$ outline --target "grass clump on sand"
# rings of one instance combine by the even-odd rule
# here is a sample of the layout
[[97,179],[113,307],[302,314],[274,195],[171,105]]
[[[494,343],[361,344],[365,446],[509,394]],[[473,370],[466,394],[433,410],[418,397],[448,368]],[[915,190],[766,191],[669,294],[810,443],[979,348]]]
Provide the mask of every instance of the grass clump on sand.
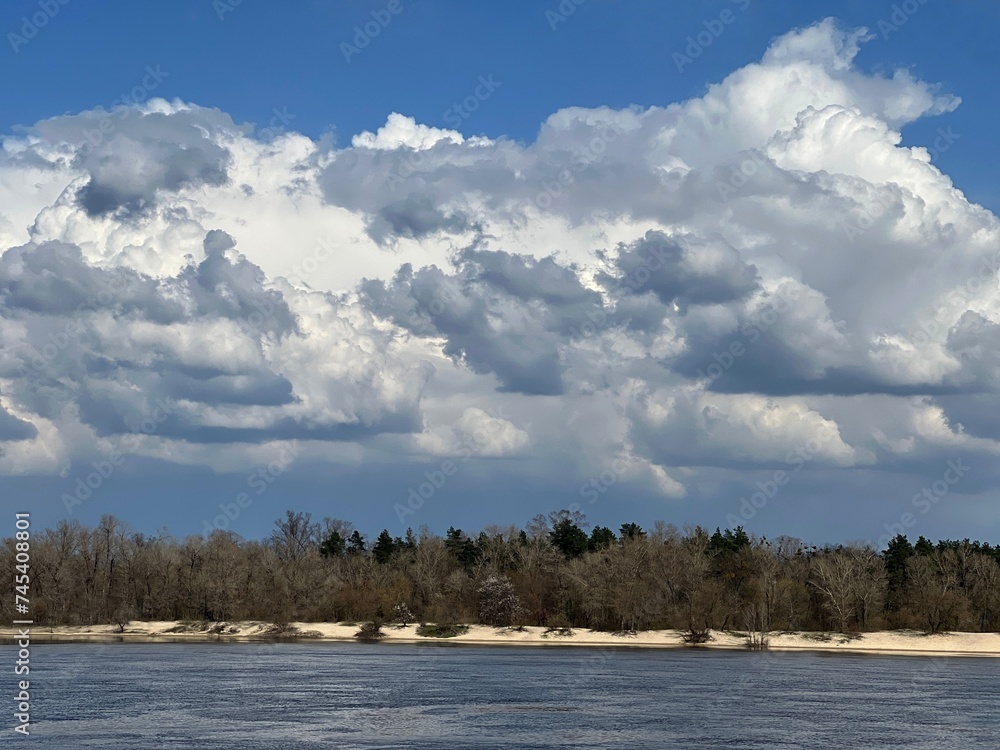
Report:
[[417,635],[424,637],[439,638],[450,638],[465,634],[469,631],[469,626],[450,623],[444,624],[421,624],[416,631]]

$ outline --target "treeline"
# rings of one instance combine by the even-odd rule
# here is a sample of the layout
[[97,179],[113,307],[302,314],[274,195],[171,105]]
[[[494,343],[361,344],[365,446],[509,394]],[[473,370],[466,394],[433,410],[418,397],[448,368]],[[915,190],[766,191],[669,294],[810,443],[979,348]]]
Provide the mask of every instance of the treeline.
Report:
[[[766,632],[784,630],[854,631],[912,628],[932,633],[948,630],[1000,631],[1000,548],[979,542],[894,538],[883,552],[859,544],[818,548],[786,536],[772,540],[750,537],[742,528],[708,531],[699,527],[682,530],[659,522],[650,530],[628,522],[615,531],[599,525],[590,530],[582,514],[565,511],[535,517],[524,529],[489,527],[474,535],[451,527],[443,538],[424,528],[396,538],[384,530],[371,541],[345,521],[327,518],[317,524],[308,513],[287,512],[266,540],[247,540],[225,530],[179,540],[164,533],[154,536],[133,532],[118,519],[106,515],[95,529],[70,520],[30,537],[32,617],[38,625],[121,623],[133,620],[393,621],[582,627],[618,631],[676,628],[696,633],[710,629]],[[16,571],[15,539],[6,539],[0,547],[0,563],[6,571]],[[3,598],[4,620],[14,620],[12,592]]]

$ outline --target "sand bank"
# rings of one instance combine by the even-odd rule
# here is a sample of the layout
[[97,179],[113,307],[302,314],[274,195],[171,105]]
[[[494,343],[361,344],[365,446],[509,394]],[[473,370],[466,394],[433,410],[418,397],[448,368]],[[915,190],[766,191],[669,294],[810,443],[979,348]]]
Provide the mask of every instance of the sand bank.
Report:
[[[122,632],[116,625],[32,627],[31,638],[34,643],[102,641],[143,642],[192,642],[249,641],[282,637],[314,641],[354,642],[359,625],[339,623],[293,623],[282,633],[272,624],[261,622],[196,623],[172,621],[130,622]],[[788,632],[770,634],[769,650],[948,656],[1000,656],[1000,634],[959,632],[930,635],[912,631],[884,631],[859,634]],[[541,627],[528,627],[521,630],[502,629],[478,625],[469,626],[468,632],[449,638],[430,638],[417,635],[415,624],[404,627],[385,626],[383,643],[443,643],[487,645],[684,648],[681,631],[664,630],[617,634],[575,628],[570,635],[547,631]],[[699,647],[711,649],[746,649],[745,640],[739,633],[712,631],[712,640]],[[14,628],[0,628],[0,641],[11,642],[16,635]]]

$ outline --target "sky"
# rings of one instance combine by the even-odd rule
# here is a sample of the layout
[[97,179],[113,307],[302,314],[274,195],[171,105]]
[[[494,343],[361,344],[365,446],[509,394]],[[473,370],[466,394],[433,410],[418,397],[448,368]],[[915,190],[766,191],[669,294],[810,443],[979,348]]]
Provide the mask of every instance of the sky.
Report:
[[524,523],[536,513],[578,507],[592,523],[697,524],[824,542],[883,541],[893,533],[999,541],[997,384],[1000,314],[995,84],[1000,54],[990,42],[1000,11],[993,2],[670,3],[645,0],[481,3],[441,0],[274,3],[228,0],[149,3],[44,1],[4,3],[0,22],[0,505],[30,512],[39,526],[113,513],[139,531],[195,534],[221,528],[260,538],[286,507],[349,520],[366,533]]

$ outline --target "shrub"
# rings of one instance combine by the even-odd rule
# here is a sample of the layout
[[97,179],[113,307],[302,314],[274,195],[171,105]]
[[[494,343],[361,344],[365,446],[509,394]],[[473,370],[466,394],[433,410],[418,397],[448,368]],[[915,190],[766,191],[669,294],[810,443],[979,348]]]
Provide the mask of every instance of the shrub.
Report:
[[550,635],[561,636],[572,636],[573,632],[570,627],[558,626],[549,626],[543,633],[543,637],[546,637]]
[[563,613],[559,613],[547,619],[546,628],[543,634],[543,638],[549,635],[564,636],[571,636],[573,633],[569,619]]
[[447,624],[426,624],[420,625],[417,629],[417,635],[424,637],[441,638],[446,638],[455,637],[467,633],[470,628],[466,625],[462,625],[449,623]]
[[387,634],[383,632],[381,623],[373,621],[364,623],[354,637],[363,642],[377,642],[383,638],[385,638]]
[[505,633],[509,633],[518,632],[522,633],[528,631],[527,627],[520,625],[514,626],[508,626],[499,628],[497,632],[502,634]]
[[682,635],[682,640],[685,644],[692,645],[698,645],[706,643],[714,639],[713,638],[708,628],[698,628],[692,627]]

